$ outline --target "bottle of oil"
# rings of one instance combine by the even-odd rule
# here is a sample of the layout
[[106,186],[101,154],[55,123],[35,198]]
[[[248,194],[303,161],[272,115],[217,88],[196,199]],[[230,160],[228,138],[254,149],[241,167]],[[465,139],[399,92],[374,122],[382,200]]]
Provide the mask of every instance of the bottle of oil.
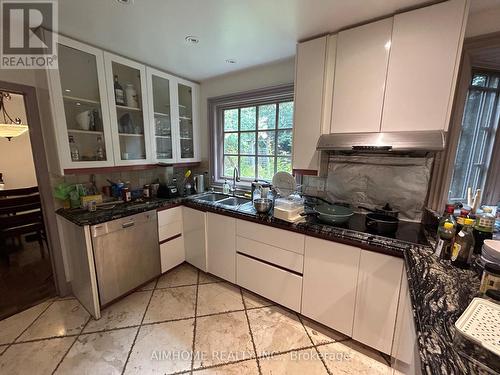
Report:
[[451,257],[451,251],[453,243],[455,232],[455,226],[452,222],[445,221],[442,226],[438,227],[438,239],[437,241],[434,255],[440,259],[449,260]]
[[470,265],[471,257],[473,252],[474,246],[474,242],[473,228],[475,221],[472,219],[466,218],[462,229],[455,238],[452,250],[451,258],[452,264],[458,267],[462,268],[466,268]]
[[474,250],[474,254],[480,254],[483,246],[484,240],[488,239],[492,239],[495,220],[491,207],[482,207],[482,213],[477,215],[473,233],[475,241]]

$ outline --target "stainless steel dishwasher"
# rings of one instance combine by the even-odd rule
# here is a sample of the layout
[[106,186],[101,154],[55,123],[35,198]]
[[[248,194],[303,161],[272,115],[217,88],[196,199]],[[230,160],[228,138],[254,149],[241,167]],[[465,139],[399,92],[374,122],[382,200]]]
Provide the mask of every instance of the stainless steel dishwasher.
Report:
[[105,305],[153,278],[161,273],[160,258],[156,211],[150,211],[96,225],[91,227],[92,240],[99,293],[100,305]]

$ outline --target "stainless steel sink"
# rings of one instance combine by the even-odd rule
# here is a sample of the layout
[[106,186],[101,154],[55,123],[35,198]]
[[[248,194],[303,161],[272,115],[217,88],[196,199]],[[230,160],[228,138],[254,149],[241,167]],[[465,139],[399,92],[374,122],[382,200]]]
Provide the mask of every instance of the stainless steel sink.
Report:
[[215,193],[209,193],[195,198],[198,200],[210,202],[217,202],[225,199],[229,197],[228,196],[223,194]]
[[231,197],[224,199],[217,202],[217,203],[222,204],[228,206],[238,206],[246,203],[249,202],[249,199],[242,198],[238,197]]

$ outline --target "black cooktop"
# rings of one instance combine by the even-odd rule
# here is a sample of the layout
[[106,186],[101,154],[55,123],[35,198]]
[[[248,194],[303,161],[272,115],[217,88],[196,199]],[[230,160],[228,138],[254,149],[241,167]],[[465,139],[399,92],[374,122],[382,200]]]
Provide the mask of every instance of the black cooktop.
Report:
[[[315,216],[309,216],[307,220],[310,222],[317,222],[326,225],[330,225],[336,227],[348,229],[356,231],[380,236],[423,245],[430,245],[424,231],[424,225],[420,223],[400,220],[398,226],[398,230],[393,234],[381,234],[368,230],[365,225],[365,218],[366,214],[355,212],[348,222],[341,224],[332,224],[319,221]],[[306,206],[310,207],[319,203],[318,200],[308,197],[306,200]]]

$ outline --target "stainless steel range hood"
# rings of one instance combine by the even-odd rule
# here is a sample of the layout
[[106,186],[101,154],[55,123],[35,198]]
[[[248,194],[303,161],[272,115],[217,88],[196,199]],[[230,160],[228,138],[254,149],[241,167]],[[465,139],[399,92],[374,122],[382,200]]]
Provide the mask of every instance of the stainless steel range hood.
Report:
[[320,136],[317,146],[317,150],[322,151],[335,151],[353,153],[410,153],[435,152],[444,150],[446,132],[442,131],[413,131],[411,132],[384,132],[362,133],[327,134]]

